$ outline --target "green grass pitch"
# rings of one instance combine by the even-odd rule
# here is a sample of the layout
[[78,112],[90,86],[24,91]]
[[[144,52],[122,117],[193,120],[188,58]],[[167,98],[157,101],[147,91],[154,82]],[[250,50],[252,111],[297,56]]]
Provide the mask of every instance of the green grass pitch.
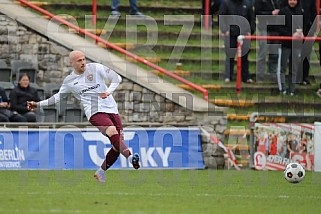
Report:
[[98,184],[93,177],[94,171],[74,171],[70,170],[62,171],[43,171],[31,170],[29,171],[0,171],[0,213],[128,213],[134,214],[155,213],[238,213],[321,213],[321,173],[307,172],[305,179],[300,184],[289,184],[283,177],[283,171],[257,171],[245,170],[241,171],[227,170],[128,170],[108,170],[106,184]]

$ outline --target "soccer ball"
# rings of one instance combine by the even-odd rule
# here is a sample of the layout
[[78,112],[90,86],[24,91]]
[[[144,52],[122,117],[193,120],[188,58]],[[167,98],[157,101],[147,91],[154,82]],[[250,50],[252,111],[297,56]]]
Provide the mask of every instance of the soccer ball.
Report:
[[305,176],[305,169],[298,163],[291,163],[287,165],[284,171],[284,176],[287,181],[291,183],[298,183],[302,181]]

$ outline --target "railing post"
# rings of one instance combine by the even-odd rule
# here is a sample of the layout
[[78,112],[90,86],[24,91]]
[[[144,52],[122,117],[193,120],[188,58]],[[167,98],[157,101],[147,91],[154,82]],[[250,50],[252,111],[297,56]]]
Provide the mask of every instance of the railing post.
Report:
[[241,81],[242,65],[242,58],[241,60],[242,54],[242,48],[244,36],[243,35],[239,35],[237,39],[237,70],[236,87],[236,91],[238,96],[241,92]]
[[205,7],[204,10],[205,15],[204,18],[204,25],[206,30],[210,29],[209,28],[209,21],[210,5],[210,0],[205,0],[204,3],[203,7],[204,6]]
[[209,101],[209,98],[208,91],[206,90],[203,91],[203,96],[204,100]]

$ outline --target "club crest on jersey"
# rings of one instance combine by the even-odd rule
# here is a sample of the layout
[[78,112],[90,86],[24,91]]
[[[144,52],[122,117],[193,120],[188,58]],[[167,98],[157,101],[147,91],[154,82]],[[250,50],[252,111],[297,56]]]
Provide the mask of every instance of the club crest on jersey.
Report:
[[93,74],[89,74],[88,76],[87,74],[87,79],[90,81],[94,80],[93,79]]

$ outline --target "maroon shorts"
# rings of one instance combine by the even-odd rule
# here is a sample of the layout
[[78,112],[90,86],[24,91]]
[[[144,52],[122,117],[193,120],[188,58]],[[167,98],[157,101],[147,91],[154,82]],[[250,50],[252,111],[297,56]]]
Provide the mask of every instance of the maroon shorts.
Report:
[[98,112],[90,117],[89,121],[92,125],[97,127],[102,134],[106,135],[106,129],[110,126],[115,126],[117,130],[120,135],[122,134],[123,126],[120,118],[118,114],[108,113]]

